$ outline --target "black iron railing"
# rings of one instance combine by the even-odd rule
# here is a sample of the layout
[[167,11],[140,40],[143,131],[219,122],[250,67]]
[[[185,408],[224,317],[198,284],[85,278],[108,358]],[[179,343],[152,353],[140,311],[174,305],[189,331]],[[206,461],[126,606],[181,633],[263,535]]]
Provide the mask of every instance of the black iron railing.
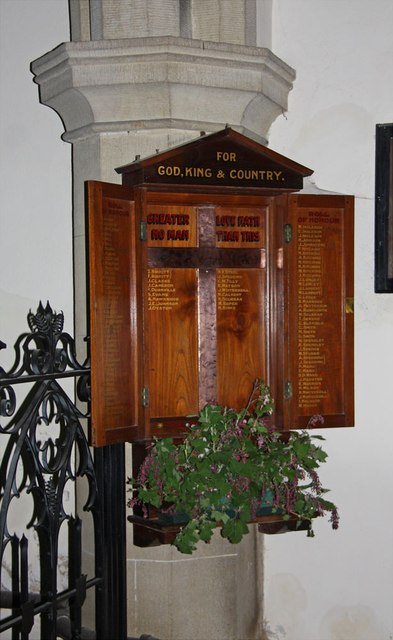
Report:
[[[124,444],[117,444],[91,450],[85,433],[89,416],[90,378],[90,362],[78,363],[73,337],[63,331],[63,314],[54,312],[48,302],[45,308],[40,304],[36,313],[29,312],[27,319],[30,331],[21,335],[15,343],[15,362],[8,371],[0,367],[0,635],[8,640],[127,640],[126,593],[126,493]],[[149,635],[142,635],[138,640],[159,640]],[[0,351],[7,347],[0,341]]]
[[[79,364],[75,354],[74,342],[70,335],[63,332],[63,314],[54,312],[48,303],[44,309],[40,302],[37,312],[28,314],[29,332],[20,336],[15,345],[15,361],[8,373],[0,366],[0,445],[1,451],[0,480],[0,511],[1,609],[0,634],[7,630],[12,640],[32,638],[51,640],[57,638],[106,638],[102,618],[108,618],[108,613],[97,605],[92,620],[97,632],[83,626],[83,608],[88,590],[95,587],[98,601],[102,606],[102,593],[106,591],[102,558],[104,554],[103,502],[99,487],[100,481],[82,424],[88,415],[79,409],[63,387],[66,377],[75,381],[79,401],[86,404],[89,394],[89,363]],[[83,539],[85,523],[89,513],[90,552],[95,559],[92,570],[84,570]],[[81,508],[87,514],[81,518],[75,507],[74,492],[85,495]],[[1,341],[0,350],[7,346]]]

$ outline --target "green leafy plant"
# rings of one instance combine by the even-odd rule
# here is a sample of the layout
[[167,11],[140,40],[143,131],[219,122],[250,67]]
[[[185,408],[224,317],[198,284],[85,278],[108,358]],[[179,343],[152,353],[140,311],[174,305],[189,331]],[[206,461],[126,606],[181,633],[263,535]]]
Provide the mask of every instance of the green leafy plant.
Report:
[[[207,404],[199,414],[195,423],[190,424],[182,442],[177,444],[171,437],[153,441],[136,479],[128,479],[134,494],[128,506],[140,505],[147,516],[148,505],[161,510],[164,518],[177,513],[185,517],[174,543],[182,553],[192,553],[198,540],[209,542],[217,525],[221,528],[221,535],[232,543],[238,543],[248,531],[248,524],[261,512],[277,513],[285,520],[295,518],[298,523],[308,522],[308,533],[312,536],[312,519],[329,512],[333,529],[338,528],[338,515],[336,506],[324,498],[326,491],[321,485],[317,470],[327,457],[320,445],[321,436],[311,434],[309,430],[293,431],[284,436],[270,425],[274,404],[269,387],[261,380],[256,380],[247,406],[239,411],[217,405]],[[314,416],[310,422],[312,427],[323,420],[321,416]]]

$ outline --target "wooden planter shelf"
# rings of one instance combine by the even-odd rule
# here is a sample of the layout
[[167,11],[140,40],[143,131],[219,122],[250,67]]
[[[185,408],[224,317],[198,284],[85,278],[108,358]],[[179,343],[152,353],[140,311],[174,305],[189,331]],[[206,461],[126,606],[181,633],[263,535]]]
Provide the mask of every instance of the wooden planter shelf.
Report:
[[[134,537],[133,540],[135,545],[141,547],[149,547],[158,546],[164,544],[172,544],[182,525],[181,524],[164,522],[158,515],[153,517],[145,518],[141,516],[133,515],[127,517],[129,522],[133,524]],[[309,528],[309,521],[301,521],[299,526],[298,520],[295,517],[285,521],[281,515],[270,514],[256,517],[250,524],[257,524],[259,533],[272,534],[286,533],[293,531],[303,531]]]

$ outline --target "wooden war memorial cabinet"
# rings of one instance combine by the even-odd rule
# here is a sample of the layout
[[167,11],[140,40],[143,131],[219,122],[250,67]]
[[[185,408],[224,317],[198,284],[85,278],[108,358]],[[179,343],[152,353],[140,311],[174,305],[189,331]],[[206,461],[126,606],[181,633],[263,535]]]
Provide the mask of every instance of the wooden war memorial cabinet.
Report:
[[125,441],[146,443],[154,437],[181,436],[187,422],[209,401],[237,408],[244,407],[255,379],[262,378],[270,385],[276,403],[275,426],[282,431],[305,427],[313,415],[322,414],[325,427],[353,426],[353,196],[336,195],[309,195],[301,193],[303,179],[312,171],[229,128],[117,169],[122,175],[123,185],[88,182],[88,219],[91,359],[92,373],[91,444],[99,446]]

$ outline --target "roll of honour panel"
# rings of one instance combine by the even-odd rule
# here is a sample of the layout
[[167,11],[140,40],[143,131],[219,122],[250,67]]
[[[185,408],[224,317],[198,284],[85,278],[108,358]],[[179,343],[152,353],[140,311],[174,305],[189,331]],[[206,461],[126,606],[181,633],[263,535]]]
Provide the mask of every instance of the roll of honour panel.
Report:
[[196,413],[208,402],[217,402],[239,408],[245,404],[255,378],[266,376],[266,333],[265,329],[266,257],[266,208],[253,206],[229,208],[211,205],[191,207],[159,204],[147,205],[145,217],[147,230],[147,276],[142,279],[145,283],[145,304],[144,337],[147,368],[146,379],[149,390],[149,409],[153,433],[157,431],[162,435],[178,429],[178,417]]

